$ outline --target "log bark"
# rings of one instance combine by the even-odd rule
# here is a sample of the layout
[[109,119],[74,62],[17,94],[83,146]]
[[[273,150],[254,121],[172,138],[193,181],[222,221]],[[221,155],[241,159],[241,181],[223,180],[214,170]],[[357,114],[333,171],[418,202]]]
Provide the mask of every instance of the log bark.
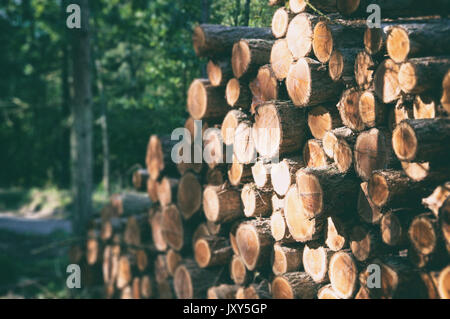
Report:
[[276,276],[291,272],[299,271],[299,270],[302,265],[302,259],[304,252],[303,246],[295,245],[290,245],[290,246],[279,244],[281,243],[275,243],[273,250],[272,263],[272,271]]
[[262,105],[257,108],[255,118],[255,124],[253,125],[252,132],[255,148],[262,157],[267,159],[286,154],[291,153],[298,150],[302,147],[305,140],[306,124],[306,117],[304,109],[295,108],[293,104],[289,102],[277,102],[273,101]]
[[244,78],[245,79],[250,79],[255,76],[260,66],[270,63],[270,56],[272,47],[274,42],[270,40],[254,39],[242,39],[234,44],[232,52],[232,67],[234,76],[238,79]]
[[306,167],[311,168],[317,168],[324,167],[328,166],[331,162],[325,153],[322,145],[322,141],[318,139],[310,139],[305,143],[302,154],[304,162]]
[[312,134],[314,138],[318,139],[322,139],[327,131],[333,130],[342,126],[342,122],[338,110],[335,105],[332,104],[328,105],[317,106],[312,108],[308,111],[308,125]]
[[439,119],[407,120],[402,122],[397,126],[392,135],[392,146],[396,155],[401,161],[416,162],[426,162],[442,160],[450,146],[449,137],[450,139],[450,119],[445,118]]
[[147,170],[143,169],[138,169],[133,173],[132,180],[133,185],[136,191],[145,191],[147,188],[147,181],[149,177],[149,174]]
[[193,44],[195,52],[199,57],[212,56],[216,57],[221,56],[231,56],[233,45],[241,39],[265,39],[269,40],[274,38],[270,28],[235,27],[231,27],[219,25],[203,24],[196,27],[193,34]]
[[281,162],[272,164],[270,173],[271,175],[271,181],[274,191],[280,196],[285,196],[289,188],[295,181],[295,175],[297,171],[301,168],[305,167],[304,160],[300,157],[292,157],[290,158],[284,158]]
[[363,181],[367,181],[370,177],[373,171],[378,169],[395,168],[399,166],[399,164],[392,150],[391,135],[387,129],[379,128],[374,128],[363,132],[357,138],[354,151],[355,159],[355,170],[357,174]]
[[232,222],[244,216],[241,203],[240,194],[238,190],[231,188],[220,188],[209,186],[205,188],[203,195],[203,209],[207,219],[212,222],[219,223]]
[[184,175],[181,178],[178,185],[177,198],[177,205],[184,219],[188,220],[199,211],[202,203],[202,187],[198,178],[194,173],[189,172]]
[[372,224],[378,224],[383,216],[381,209],[376,206],[371,200],[369,196],[368,189],[368,183],[366,182],[361,183],[357,206],[358,215],[364,222]]
[[328,267],[329,261],[333,253],[330,249],[320,246],[316,247],[315,243],[305,245],[303,253],[303,266],[306,273],[317,283],[325,283],[329,281],[328,276]]
[[146,194],[136,193],[123,193],[121,194],[115,194],[111,196],[110,201],[112,205],[116,211],[117,215],[125,217],[142,213],[147,213],[151,206],[151,202]]
[[343,299],[348,299],[352,297],[356,292],[357,288],[358,274],[358,270],[353,258],[349,252],[341,251],[334,254],[331,258],[329,264],[329,268],[328,273],[332,287],[335,292],[337,296]]
[[247,268],[251,271],[269,266],[270,255],[273,245],[273,239],[270,230],[270,219],[258,219],[256,220],[250,220],[240,224],[236,232],[236,242],[241,257]]
[[399,86],[403,92],[411,94],[417,94],[429,91],[438,88],[445,74],[450,67],[450,57],[426,57],[424,58],[416,58],[408,60],[408,62],[402,64],[398,72],[398,80]]
[[246,217],[267,217],[271,215],[272,211],[272,203],[271,199],[273,190],[271,189],[258,189],[254,183],[249,183],[243,186],[241,193],[241,200],[243,205],[244,213]]
[[200,268],[208,268],[210,267],[224,265],[228,263],[233,254],[233,252],[228,239],[221,237],[209,236],[211,237],[205,237],[197,240],[195,244],[194,251],[195,260]]
[[233,76],[231,64],[228,59],[216,60],[213,59],[208,62],[207,66],[207,70],[208,78],[212,86],[216,87],[225,86],[228,82]]
[[172,161],[171,154],[173,148],[176,143],[176,141],[171,140],[170,136],[159,137],[153,134],[150,138],[147,148],[146,159],[146,166],[150,176],[150,179],[157,180],[161,175],[178,176],[177,171],[175,163]]
[[291,52],[288,47],[288,43],[286,39],[278,39],[274,44],[271,51],[270,62],[273,71],[278,80],[284,80],[287,76],[290,66],[293,62],[294,59]]
[[218,121],[224,117],[228,111],[229,107],[225,98],[225,87],[215,87],[206,79],[195,79],[192,83],[189,88],[188,92],[187,109],[191,117],[195,120],[206,120],[211,122]]
[[324,69],[319,62],[308,58],[299,58],[298,61],[291,64],[286,80],[286,85],[288,93],[294,104],[299,107],[303,107],[321,104],[335,101],[340,92],[342,92],[343,84],[339,82],[333,82],[327,73],[326,67]]
[[290,272],[277,277],[273,280],[272,285],[272,295],[274,299],[313,299],[317,294],[319,286],[312,279],[307,273],[303,272]]
[[328,69],[330,78],[334,81],[341,81],[347,84],[354,82],[355,73],[354,71],[356,58],[359,51],[358,49],[344,49],[346,48],[338,49],[335,48],[331,54],[328,63]]
[[252,102],[252,93],[248,85],[244,84],[245,82],[239,80],[234,77],[227,82],[225,94],[227,103],[231,107],[240,109],[245,110],[249,110],[251,106]]

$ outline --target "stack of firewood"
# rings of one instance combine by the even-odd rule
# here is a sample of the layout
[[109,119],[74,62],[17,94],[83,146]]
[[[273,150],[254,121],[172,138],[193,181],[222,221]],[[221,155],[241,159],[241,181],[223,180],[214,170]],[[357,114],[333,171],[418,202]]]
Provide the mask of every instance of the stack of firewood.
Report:
[[[409,0],[381,1],[382,28],[368,28],[366,6],[377,1],[335,0],[271,0],[268,4],[281,7],[274,14],[271,28],[232,27],[217,25],[200,25],[194,29],[193,44],[197,56],[208,58],[207,79],[194,79],[188,91],[187,109],[190,115],[185,124],[189,139],[178,152],[185,160],[175,165],[172,158],[175,142],[166,137],[151,136],[148,146],[146,160],[147,170],[136,171],[133,181],[137,189],[146,188],[152,204],[141,196],[129,194],[113,198],[100,223],[94,226],[86,251],[88,260],[94,245],[97,259],[102,256],[103,275],[108,297],[217,298],[450,298],[450,207],[450,20],[438,15],[449,13],[450,1],[425,2]],[[380,287],[373,286],[378,272]]]

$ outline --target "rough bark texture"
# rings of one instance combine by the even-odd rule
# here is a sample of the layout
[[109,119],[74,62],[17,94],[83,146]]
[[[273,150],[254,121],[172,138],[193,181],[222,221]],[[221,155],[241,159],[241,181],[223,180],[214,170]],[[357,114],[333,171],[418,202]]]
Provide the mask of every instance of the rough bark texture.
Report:
[[204,268],[222,265],[224,265],[228,263],[233,254],[233,252],[228,239],[220,237],[211,236],[197,240],[194,249],[195,259],[200,268]]
[[306,272],[291,272],[290,273],[286,273],[280,276],[276,277],[272,283],[272,294],[273,298],[278,299],[313,299],[317,294],[317,292],[319,287]]
[[204,190],[203,197],[203,207],[206,217],[209,221],[222,223],[226,222],[230,222],[240,218],[244,216],[242,209],[240,196],[240,192],[238,190],[231,188],[226,188],[209,186]]

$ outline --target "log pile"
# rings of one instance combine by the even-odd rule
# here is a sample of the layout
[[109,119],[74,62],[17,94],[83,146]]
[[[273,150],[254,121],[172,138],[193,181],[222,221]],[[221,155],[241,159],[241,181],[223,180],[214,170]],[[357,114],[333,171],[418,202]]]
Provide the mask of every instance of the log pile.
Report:
[[[272,28],[229,27],[216,25],[199,25],[194,30],[193,45],[198,57],[208,57],[207,79],[194,79],[188,91],[186,128],[191,137],[178,152],[184,159],[175,166],[170,160],[174,142],[164,137],[151,136],[146,157],[147,171],[138,170],[132,179],[137,190],[146,189],[152,205],[141,196],[113,198],[93,231],[85,249],[90,266],[101,262],[107,297],[158,298],[317,298],[321,299],[414,298],[450,298],[450,164],[449,160],[450,138],[450,63],[449,20],[435,15],[448,11],[448,0],[419,5],[411,0],[380,2],[391,19],[382,21],[381,28],[368,28],[365,21],[367,5],[375,1],[277,0],[268,4],[279,7],[272,19]],[[373,269],[379,269],[381,286],[373,287]]]

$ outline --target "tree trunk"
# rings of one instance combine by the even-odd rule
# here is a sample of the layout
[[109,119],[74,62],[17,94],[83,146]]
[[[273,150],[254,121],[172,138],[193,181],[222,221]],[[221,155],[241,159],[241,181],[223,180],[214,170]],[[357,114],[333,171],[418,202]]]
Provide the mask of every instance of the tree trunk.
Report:
[[272,283],[272,295],[274,299],[313,299],[317,294],[317,292],[319,287],[306,272],[290,272],[276,277]]
[[333,130],[342,126],[342,122],[338,110],[335,105],[331,104],[329,105],[321,106],[317,106],[313,108],[308,111],[308,125],[310,129],[312,135],[317,139],[323,139],[326,132]]
[[228,81],[225,94],[227,102],[230,107],[236,108],[244,110],[249,110],[252,103],[252,93],[248,85],[246,85],[246,82],[240,81],[235,78],[233,78]]
[[194,247],[194,253],[195,259],[197,263],[200,268],[206,268],[228,264],[233,254],[233,252],[228,239],[220,237],[215,237],[211,236],[209,237],[205,237],[197,240]]
[[216,87],[225,86],[228,82],[233,76],[233,74],[230,62],[226,59],[220,60],[215,60],[213,59],[208,62],[207,66],[207,70],[208,78],[212,86]]
[[205,188],[203,195],[203,209],[206,217],[210,222],[220,223],[231,222],[244,216],[241,205],[240,193],[238,190],[231,188],[226,188],[209,186]]
[[281,275],[286,273],[298,271],[302,265],[302,257],[304,253],[304,249],[303,246],[290,246],[282,245],[279,243],[275,243],[273,250],[272,271],[276,276]]
[[136,215],[142,213],[147,213],[151,206],[151,202],[147,195],[142,193],[124,193],[122,194],[115,194],[111,196],[110,201],[116,212],[116,216],[128,217],[129,216]]
[[311,168],[316,168],[328,166],[331,162],[328,158],[325,153],[322,145],[322,141],[318,139],[310,139],[305,143],[303,150],[303,159],[306,167]]
[[200,209],[202,202],[202,186],[197,176],[193,172],[189,172],[184,175],[181,178],[178,185],[177,198],[177,205],[184,219],[188,220],[197,213]]
[[247,80],[252,79],[257,73],[260,66],[270,63],[270,57],[271,51],[274,41],[270,40],[256,39],[244,39],[234,44],[232,54],[232,67],[234,76],[238,79]]
[[208,79],[196,79],[191,83],[188,93],[187,109],[189,113],[194,120],[204,120],[214,122],[219,122],[226,114],[229,110],[229,107],[225,98],[225,87],[216,87],[212,86]]

